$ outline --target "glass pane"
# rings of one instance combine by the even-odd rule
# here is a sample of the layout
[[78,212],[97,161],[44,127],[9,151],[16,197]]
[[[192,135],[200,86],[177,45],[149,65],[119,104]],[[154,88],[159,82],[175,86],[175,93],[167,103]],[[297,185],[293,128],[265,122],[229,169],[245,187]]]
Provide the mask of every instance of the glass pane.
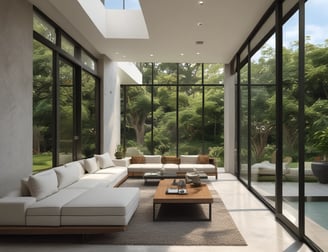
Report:
[[194,64],[186,63],[182,63],[180,64],[179,65],[179,84],[184,84],[188,85],[193,84],[202,84],[202,65],[198,63]]
[[153,123],[154,131],[154,136],[153,141],[154,151],[156,154],[169,155],[176,156],[176,138],[177,130],[176,115],[177,111],[176,106],[176,86],[155,86],[154,89],[154,119]]
[[305,208],[305,232],[306,236],[313,240],[323,251],[328,251],[328,242],[326,238],[328,234],[328,220],[327,216],[328,210],[328,195],[327,184],[322,184],[328,182],[327,172],[328,168],[327,164],[322,161],[327,159],[328,141],[328,90],[327,86],[328,80],[328,38],[326,30],[328,26],[328,19],[326,12],[328,5],[328,1],[306,1],[305,30],[306,41],[305,54],[305,108],[306,125],[305,142],[306,160],[307,162],[305,172],[306,176],[311,178],[312,182],[307,178],[305,185],[305,195],[306,199]]
[[275,125],[276,118],[275,115],[276,108],[275,99],[275,50],[270,41],[275,39],[273,35],[259,50],[251,59],[251,126],[251,134],[250,138],[251,144],[251,172],[252,186],[262,194],[270,204],[274,205],[275,195],[276,166],[275,153],[276,148]]
[[60,59],[59,66],[59,120],[58,126],[59,128],[59,143],[58,150],[59,160],[59,164],[63,164],[73,160],[73,139],[74,135],[73,128],[73,106],[74,102],[73,91],[73,67]]
[[185,86],[181,86],[179,90],[179,154],[199,154],[203,152],[203,140],[202,117],[202,86]]
[[207,86],[203,88],[205,93],[204,100],[205,98],[204,107],[204,126],[203,130],[204,134],[204,147],[203,154],[209,154],[209,156],[215,158],[217,167],[224,167],[224,124],[221,122],[224,122],[224,89],[222,86],[218,87],[211,87]]
[[204,64],[204,84],[223,84],[224,76],[224,66],[221,64]]
[[175,63],[155,63],[154,66],[154,84],[177,84],[177,64]]
[[106,8],[111,9],[140,9],[140,7],[139,0],[104,0],[104,4]]
[[52,60],[53,54],[51,50],[34,39],[33,44],[33,171],[36,171],[52,167],[53,166],[52,162],[53,140],[52,136],[53,126],[52,114],[53,112],[52,102],[53,90],[53,76],[52,78],[53,67]]
[[[299,111],[298,102],[298,33],[298,11],[283,25],[283,107],[283,112],[282,116],[283,126],[283,187],[283,214],[294,224],[298,227],[298,199],[299,195],[298,186],[299,179],[298,172],[298,109]],[[293,33],[293,41],[289,36]]]
[[[140,152],[146,154],[151,154],[152,145],[151,142],[151,133],[150,135],[151,127],[151,93],[149,89],[144,86],[131,86],[126,88],[127,92],[126,96],[126,100],[122,96],[121,103],[121,108],[126,108],[125,114],[126,118],[125,133],[127,151],[126,155],[129,156],[129,149],[133,149],[133,153]],[[122,118],[122,122],[124,122],[124,118]],[[124,92],[121,93],[123,96]]]
[[46,21],[39,15],[36,13],[34,13],[33,20],[33,30],[37,32],[44,37],[53,43],[56,44],[56,33],[55,28]]
[[141,66],[141,70],[143,78],[143,84],[152,84],[153,80],[152,79],[152,63],[144,63],[140,64]]
[[83,64],[93,70],[96,70],[96,64],[94,60],[83,50],[82,49],[81,56],[81,60]]
[[74,50],[75,48],[73,43],[68,39],[64,36],[62,34],[61,39],[61,48],[66,52],[69,54],[74,57]]
[[251,66],[251,84],[275,84],[275,49],[274,45],[275,37],[274,34],[251,58],[252,65]]
[[86,158],[91,157],[96,154],[97,134],[96,109],[96,86],[97,82],[95,77],[84,71],[82,71],[82,85],[81,92],[82,90],[81,113],[81,144],[82,158]]
[[248,183],[248,97],[249,99],[248,92],[249,88],[248,83],[248,64],[247,64],[241,69],[240,74],[240,85],[241,83],[240,92],[240,146],[240,175],[243,180]]

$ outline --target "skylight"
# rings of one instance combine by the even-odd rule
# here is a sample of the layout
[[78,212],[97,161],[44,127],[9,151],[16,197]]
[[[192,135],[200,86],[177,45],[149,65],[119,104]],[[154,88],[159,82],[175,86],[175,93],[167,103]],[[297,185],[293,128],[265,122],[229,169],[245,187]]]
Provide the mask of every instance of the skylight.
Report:
[[[143,14],[141,8],[137,9],[127,9],[128,6],[131,7],[130,3],[134,2],[139,4],[138,0],[103,0],[99,1],[93,0],[77,0],[90,19],[104,37],[104,38],[117,39],[149,39],[149,35]],[[125,3],[125,5],[130,4],[124,9],[109,9],[105,6],[106,2],[110,2],[111,1]]]
[[118,9],[122,10],[123,9],[127,9],[132,10],[132,9],[136,10],[140,10],[140,5],[139,0],[103,0],[105,8],[110,9]]

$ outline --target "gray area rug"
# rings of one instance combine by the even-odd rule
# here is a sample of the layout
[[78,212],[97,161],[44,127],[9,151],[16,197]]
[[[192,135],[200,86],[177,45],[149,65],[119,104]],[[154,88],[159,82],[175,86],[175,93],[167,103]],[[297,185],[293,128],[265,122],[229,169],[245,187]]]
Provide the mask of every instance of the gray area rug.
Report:
[[158,210],[158,216],[162,221],[153,222],[152,217],[152,198],[157,186],[144,186],[142,179],[129,179],[121,186],[129,187],[134,186],[139,187],[141,191],[140,198],[140,204],[128,227],[128,231],[97,236],[88,239],[88,243],[99,244],[136,245],[190,245],[223,246],[243,246],[247,245],[236,226],[216,191],[212,189],[210,182],[209,186],[215,201],[212,205],[212,221],[190,221],[189,219],[199,218],[204,219],[208,218],[208,205],[199,205],[191,206],[182,205],[177,208],[165,205]]
[[189,221],[195,219],[204,219],[208,218],[208,205],[181,205],[173,208],[167,204],[158,210],[158,216],[162,221],[153,222],[152,215],[152,201],[153,195],[156,189],[156,185],[145,186],[143,179],[129,179],[121,186],[126,187],[140,187],[140,203],[126,231],[122,232],[99,235],[42,235],[0,236],[0,245],[5,244],[17,244],[17,240],[22,246],[25,244],[55,244],[59,245],[78,244],[85,244],[132,245],[182,245],[186,246],[190,245],[221,246],[243,246],[247,245],[225,207],[218,194],[212,187],[210,182],[208,185],[214,198],[214,202],[212,205],[212,221]]

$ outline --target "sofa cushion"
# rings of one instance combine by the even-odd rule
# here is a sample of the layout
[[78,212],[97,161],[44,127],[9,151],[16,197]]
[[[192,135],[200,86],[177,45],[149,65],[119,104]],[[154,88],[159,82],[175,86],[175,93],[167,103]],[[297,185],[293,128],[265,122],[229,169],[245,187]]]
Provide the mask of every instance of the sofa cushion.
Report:
[[62,209],[62,220],[61,218],[62,225],[127,225],[138,205],[139,201],[139,188],[130,187],[128,188],[96,188],[88,191],[66,204]]
[[76,190],[68,189],[63,189],[50,196],[31,205],[27,208],[26,215],[26,225],[31,226],[60,226],[61,224],[60,219],[62,206],[75,198],[87,190],[75,189]]
[[79,172],[79,178],[80,178],[85,174],[85,170],[83,166],[84,162],[84,160],[80,160],[76,161],[70,162],[64,165],[65,167],[76,166],[78,168]]
[[131,172],[156,172],[163,168],[163,164],[149,163],[151,164],[130,164],[128,167],[128,171]]
[[58,191],[58,183],[56,174],[54,170],[55,169],[53,169],[41,172],[34,175],[29,176],[28,183],[28,187],[31,194],[31,196],[35,197],[38,201]]
[[185,172],[197,170],[197,171],[208,172],[212,172],[216,171],[216,167],[212,164],[180,164],[179,167],[180,171]]
[[84,166],[85,170],[89,173],[93,173],[97,171],[98,169],[99,171],[99,166],[97,165],[96,158],[94,157],[86,159],[84,161]]
[[111,187],[117,186],[126,179],[128,175],[128,171],[126,167],[114,167],[106,169],[101,169],[96,172],[96,174],[110,174],[113,176],[108,185],[109,186],[113,186]]
[[168,163],[167,164],[163,164],[164,173],[175,173],[179,171],[179,166],[178,164]]
[[199,155],[180,155],[180,163],[183,164],[197,164],[198,156]]
[[148,164],[152,163],[159,164],[161,163],[161,155],[144,155],[145,159],[145,163]]
[[198,158],[197,163],[200,164],[208,164],[209,162],[209,156],[207,155],[198,155]]
[[54,168],[55,171],[57,176],[58,184],[58,188],[61,189],[66,187],[79,180],[80,176],[80,170],[78,166],[73,164],[66,166],[62,166]]
[[130,162],[132,164],[144,164],[145,162],[145,157],[143,156],[132,156]]
[[102,169],[111,167],[115,166],[115,165],[112,160],[108,152],[105,153],[100,155],[94,154],[96,155],[94,155],[96,159],[98,165],[100,169]]

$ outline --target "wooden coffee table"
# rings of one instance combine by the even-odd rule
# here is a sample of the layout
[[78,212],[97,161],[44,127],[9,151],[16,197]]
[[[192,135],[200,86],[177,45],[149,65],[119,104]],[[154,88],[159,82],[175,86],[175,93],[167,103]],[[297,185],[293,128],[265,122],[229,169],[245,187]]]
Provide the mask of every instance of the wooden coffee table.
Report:
[[186,184],[187,194],[166,194],[167,189],[172,185],[173,179],[163,179],[165,180],[160,180],[153,198],[153,221],[156,221],[156,205],[165,204],[208,204],[209,208],[208,217],[209,218],[205,220],[211,221],[212,217],[212,208],[213,198],[206,184],[202,184],[201,186],[195,187],[190,184]]

